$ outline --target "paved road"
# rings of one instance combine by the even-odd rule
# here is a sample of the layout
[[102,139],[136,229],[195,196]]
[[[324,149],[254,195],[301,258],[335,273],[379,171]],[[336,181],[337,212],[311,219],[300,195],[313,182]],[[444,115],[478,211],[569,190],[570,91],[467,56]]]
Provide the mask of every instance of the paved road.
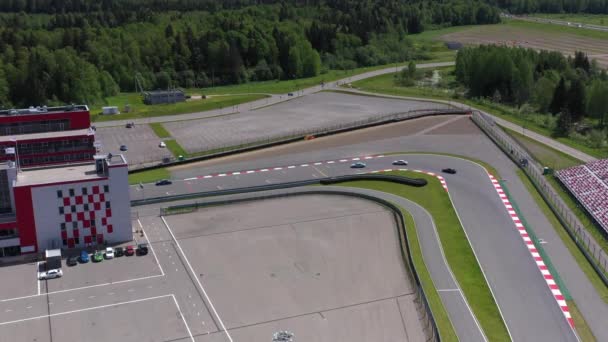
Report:
[[[389,168],[391,159],[408,159],[411,164],[407,167],[437,172],[447,164],[459,170],[458,176],[446,175],[446,180],[457,211],[479,261],[513,338],[517,341],[526,340],[533,335],[537,341],[575,341],[576,339],[531,256],[522,241],[510,217],[496,193],[484,169],[477,165],[465,160],[442,156],[418,155],[405,155],[367,159],[368,170],[379,170]],[[132,199],[167,195],[269,184],[354,173],[360,171],[348,168],[352,161],[347,158],[315,163],[303,163],[291,165],[262,165],[254,162],[249,170],[243,169],[234,174],[230,172],[221,172],[207,178],[197,170],[190,170],[191,179],[184,181],[176,181],[172,186],[160,187],[145,184],[143,190],[137,187],[132,187],[131,192]],[[543,331],[542,337],[538,335],[538,331]],[[450,311],[459,310],[451,306]],[[186,175],[185,170],[180,175]]]
[[[518,132],[528,137],[551,147],[569,155],[586,163],[597,160],[596,158],[550,138],[527,129],[511,122],[497,117],[491,114],[471,106],[457,102],[444,100],[431,100],[423,98],[399,96],[387,95],[381,95],[390,98],[409,100],[423,100],[446,104],[462,109],[467,109],[479,111],[489,116],[497,123],[502,126]],[[374,95],[379,95],[376,93],[369,92],[353,89],[344,89],[344,91],[357,94]]]
[[582,23],[565,21],[563,20],[542,18],[525,16],[510,16],[511,19],[533,22],[544,23],[564,26],[601,31],[608,32],[608,26],[604,26],[591,24]]
[[[137,124],[144,124],[158,122],[167,122],[208,118],[211,117],[224,116],[228,114],[251,112],[264,107],[291,100],[298,97],[315,93],[325,89],[336,89],[339,85],[357,81],[363,79],[394,72],[399,68],[393,67],[368,72],[342,79],[327,83],[323,87],[319,85],[307,88],[294,92],[295,97],[291,97],[286,94],[276,94],[271,97],[246,103],[230,108],[220,109],[186,114],[165,116],[137,119],[109,121],[95,123],[95,127],[102,127],[125,126],[127,122],[134,122]],[[439,62],[437,63],[422,63],[417,65],[417,68],[432,68],[455,65],[455,62]]]

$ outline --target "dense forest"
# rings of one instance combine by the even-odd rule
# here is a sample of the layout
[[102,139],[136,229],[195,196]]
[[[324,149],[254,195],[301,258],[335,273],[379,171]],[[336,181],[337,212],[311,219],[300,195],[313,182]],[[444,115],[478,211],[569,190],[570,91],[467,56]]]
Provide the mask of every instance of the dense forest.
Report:
[[514,14],[523,14],[539,12],[544,13],[579,13],[602,14],[608,14],[608,0],[487,0],[487,3],[498,6]]
[[475,98],[488,98],[495,102],[503,103],[522,108],[529,108],[528,113],[521,113],[524,115],[536,112],[557,118],[552,128],[556,135],[569,135],[575,127],[574,123],[595,122],[602,129],[608,118],[608,102],[605,97],[608,92],[608,77],[605,71],[600,69],[582,52],[577,52],[573,58],[564,56],[558,52],[538,51],[528,49],[497,46],[466,47],[458,52],[455,69],[456,79],[467,88],[468,96]]
[[299,78],[318,75],[329,69],[349,69],[426,57],[424,51],[417,50],[407,38],[408,34],[421,32],[428,27],[491,23],[499,22],[499,10],[480,1],[452,0],[390,0],[382,1],[336,0],[282,1],[242,0],[238,1],[202,0],[6,0],[0,4],[0,36],[0,106],[23,106],[75,102],[93,103],[121,91],[135,91],[137,82],[145,89],[165,89],[169,87],[202,87],[262,80]]

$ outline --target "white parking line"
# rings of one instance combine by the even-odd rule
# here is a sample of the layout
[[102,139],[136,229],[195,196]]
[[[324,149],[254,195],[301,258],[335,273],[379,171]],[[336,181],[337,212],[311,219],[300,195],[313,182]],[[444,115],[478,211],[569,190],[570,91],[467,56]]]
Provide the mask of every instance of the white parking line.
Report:
[[38,273],[40,268],[39,267],[40,262],[37,262],[36,272],[37,286],[37,295],[40,295],[41,293],[41,281],[42,280],[38,279]]
[[160,216],[162,220],[169,232],[173,240],[180,251],[194,278],[197,282],[212,310],[219,322],[221,327],[224,331],[230,342],[233,342],[233,340],[222,320],[209,297],[200,280],[196,273],[194,271],[187,257],[169,226],[163,216]]
[[148,238],[146,233],[140,220],[141,219],[137,219],[138,223],[142,231],[147,242],[150,247],[151,250],[158,266],[161,272],[161,275],[165,275],[161,265],[160,264],[154,249]]
[[191,340],[194,341],[195,341],[191,331],[180,308],[180,307],[174,295],[172,293],[171,297],[172,297],[175,304],[182,319],[184,323],[189,335]]
[[140,299],[124,302],[116,303],[87,308],[69,311],[45,315],[16,320],[12,321],[0,322],[0,326],[22,322],[51,317],[66,315],[74,313],[82,312],[111,307],[140,302],[158,299],[173,296],[172,294],[166,295],[146,298]]

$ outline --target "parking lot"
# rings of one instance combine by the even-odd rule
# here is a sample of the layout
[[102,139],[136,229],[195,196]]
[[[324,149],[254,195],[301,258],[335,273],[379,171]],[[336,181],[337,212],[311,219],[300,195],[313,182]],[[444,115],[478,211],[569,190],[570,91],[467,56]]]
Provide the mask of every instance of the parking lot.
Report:
[[[126,128],[125,126],[105,127],[96,128],[96,141],[100,142],[103,153],[123,153],[131,166],[144,163],[161,161],[165,157],[172,157],[171,153],[165,148],[159,148],[159,142],[161,141],[153,131],[147,124],[136,124],[133,128]],[[120,151],[121,145],[126,145],[128,151]]]
[[0,267],[0,277],[2,284],[1,288],[2,292],[0,295],[0,301],[9,298],[13,298],[34,295],[38,294],[38,283],[36,278],[37,270],[37,263],[28,263],[26,264],[22,264]]

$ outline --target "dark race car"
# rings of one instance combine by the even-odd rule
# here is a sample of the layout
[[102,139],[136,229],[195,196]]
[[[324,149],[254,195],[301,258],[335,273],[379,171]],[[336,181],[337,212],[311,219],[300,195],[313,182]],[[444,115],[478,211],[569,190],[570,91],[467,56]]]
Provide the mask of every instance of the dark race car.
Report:
[[456,174],[456,170],[452,168],[444,168],[443,170],[442,168],[442,172],[450,174]]

